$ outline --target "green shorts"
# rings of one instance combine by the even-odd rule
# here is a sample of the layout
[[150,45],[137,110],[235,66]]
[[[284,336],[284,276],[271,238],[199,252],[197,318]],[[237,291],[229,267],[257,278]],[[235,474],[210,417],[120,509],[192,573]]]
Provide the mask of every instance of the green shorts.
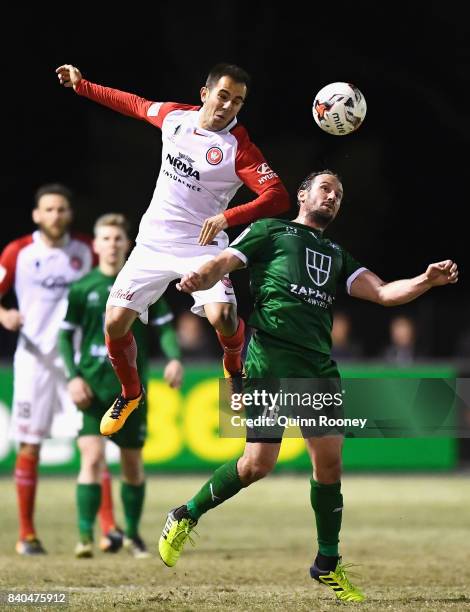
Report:
[[[255,329],[248,347],[246,362],[247,380],[243,391],[251,394],[255,390],[263,389],[270,393],[282,392],[282,397],[300,397],[309,399],[320,394],[330,400],[331,406],[316,411],[310,404],[300,405],[300,401],[294,408],[282,404],[282,399],[276,407],[275,422],[269,425],[257,424],[247,428],[247,442],[280,442],[284,434],[285,426],[277,423],[278,419],[281,423],[287,417],[300,419],[299,426],[304,438],[332,435],[343,435],[344,429],[335,425],[320,424],[320,414],[329,421],[343,416],[342,397],[340,406],[333,405],[333,397],[341,396],[341,381],[336,363],[329,355],[304,348]],[[253,419],[260,417],[268,417],[274,414],[262,406],[245,407],[246,418]]]
[[[124,427],[115,434],[108,438],[122,448],[143,448],[147,433],[147,403],[145,398],[138,408],[132,412],[126,421]],[[83,423],[77,437],[89,435],[94,435],[101,436],[100,429],[100,424],[102,417],[116,399],[114,395],[106,403],[95,397],[89,408],[82,410],[83,416]]]

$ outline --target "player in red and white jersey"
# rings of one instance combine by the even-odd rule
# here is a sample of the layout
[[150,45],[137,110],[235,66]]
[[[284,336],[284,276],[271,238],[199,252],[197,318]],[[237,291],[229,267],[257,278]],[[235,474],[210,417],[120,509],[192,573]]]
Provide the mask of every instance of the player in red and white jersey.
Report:
[[[171,102],[153,102],[135,95],[95,84],[84,79],[76,67],[66,64],[56,69],[61,84],[73,88],[79,94],[129,116],[146,121],[162,130],[163,146],[161,167],[152,201],[142,218],[136,246],[114,284],[107,307],[105,328],[109,356],[122,385],[122,393],[103,418],[101,432],[107,436],[121,428],[127,417],[139,404],[141,397],[141,385],[135,365],[136,346],[130,328],[137,315],[145,322],[148,307],[162,295],[169,283],[217,256],[228,244],[225,228],[284,213],[289,207],[289,196],[277,174],[271,169],[261,152],[251,141],[245,128],[237,124],[237,116],[246,98],[249,81],[248,73],[235,65],[219,64],[213,68],[200,92],[202,105],[196,106]],[[193,293],[195,314],[207,317],[216,330],[224,351],[224,374],[235,379],[242,375],[241,353],[244,343],[244,323],[236,314],[236,299],[228,276],[209,290]],[[257,194],[255,200],[228,210],[227,206],[242,183]]]
[[0,300],[11,288],[16,293],[18,308],[6,309],[0,305],[0,324],[10,331],[19,331],[18,343],[14,358],[14,388],[11,436],[19,443],[15,472],[19,511],[20,535],[16,549],[21,554],[37,554],[45,552],[36,534],[33,519],[39,457],[42,440],[50,435],[54,413],[64,411],[76,412],[67,392],[67,384],[57,347],[59,328],[66,313],[68,286],[90,271],[93,258],[90,242],[86,238],[72,235],[68,231],[72,218],[69,190],[59,183],[42,186],[37,192],[33,218],[39,229],[32,234],[20,238],[7,245],[0,256]]

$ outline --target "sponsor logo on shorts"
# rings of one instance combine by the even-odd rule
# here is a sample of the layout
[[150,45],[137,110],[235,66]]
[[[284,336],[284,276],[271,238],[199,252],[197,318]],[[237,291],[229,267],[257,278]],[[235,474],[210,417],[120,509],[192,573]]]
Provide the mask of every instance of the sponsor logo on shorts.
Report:
[[223,154],[222,150],[218,147],[212,147],[207,151],[206,156],[206,158],[207,162],[211,165],[218,165],[223,159]]
[[31,403],[29,402],[21,401],[17,401],[16,404],[18,417],[22,419],[27,419],[31,418]]
[[119,289],[115,289],[110,295],[111,298],[127,300],[127,301],[131,301],[132,300],[135,293],[133,290],[132,293],[129,289],[125,290]]

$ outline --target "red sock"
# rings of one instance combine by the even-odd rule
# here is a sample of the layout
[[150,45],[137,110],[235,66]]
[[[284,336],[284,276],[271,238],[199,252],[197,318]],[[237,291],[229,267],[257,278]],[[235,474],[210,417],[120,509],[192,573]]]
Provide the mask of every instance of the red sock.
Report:
[[241,354],[244,347],[245,337],[245,324],[242,318],[238,318],[238,327],[236,333],[232,336],[228,337],[223,335],[217,331],[218,339],[224,350],[223,362],[226,369],[229,373],[234,374],[239,373],[242,369],[243,365],[242,364]]
[[37,473],[38,457],[27,454],[17,454],[14,476],[16,485],[18,503],[19,525],[19,536],[22,540],[29,536],[35,536],[36,534],[33,521],[34,509],[37,481]]
[[136,398],[141,392],[141,384],[137,368],[136,360],[137,354],[137,346],[132,332],[128,331],[123,337],[116,339],[112,339],[105,335],[106,344],[110,361],[122,386],[122,394],[125,398],[130,399]]
[[115,528],[116,526],[113,509],[112,490],[112,482],[111,475],[107,467],[105,467],[102,474],[101,487],[101,503],[98,516],[99,516],[100,528],[104,536],[110,530]]

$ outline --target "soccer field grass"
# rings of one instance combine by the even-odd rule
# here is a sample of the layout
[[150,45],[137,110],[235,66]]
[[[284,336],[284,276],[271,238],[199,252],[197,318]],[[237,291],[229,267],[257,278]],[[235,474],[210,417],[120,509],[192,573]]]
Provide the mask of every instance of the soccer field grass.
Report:
[[[151,560],[135,560],[124,551],[114,555],[105,555],[98,551],[94,559],[76,560],[72,552],[77,539],[73,479],[43,478],[39,486],[37,505],[37,528],[48,553],[47,557],[20,558],[13,552],[17,529],[14,489],[11,479],[0,479],[2,528],[0,532],[0,590],[45,590],[64,591],[69,594],[68,610],[237,610],[339,610],[333,594],[310,579],[308,569],[316,550],[313,513],[309,505],[309,477],[272,476],[256,484],[203,517],[197,527],[196,545],[193,549],[189,543],[175,568],[166,568],[155,554],[155,546],[169,508],[186,501],[205,479],[204,475],[192,476],[158,476],[149,478],[142,532],[154,556]],[[345,507],[341,543],[344,563],[358,563],[356,582],[368,597],[364,604],[346,604],[367,610],[470,610],[470,491],[468,476],[374,476],[345,476],[343,484]],[[115,478],[114,495],[119,521],[122,517],[118,483]],[[53,609],[27,605],[26,610]]]

